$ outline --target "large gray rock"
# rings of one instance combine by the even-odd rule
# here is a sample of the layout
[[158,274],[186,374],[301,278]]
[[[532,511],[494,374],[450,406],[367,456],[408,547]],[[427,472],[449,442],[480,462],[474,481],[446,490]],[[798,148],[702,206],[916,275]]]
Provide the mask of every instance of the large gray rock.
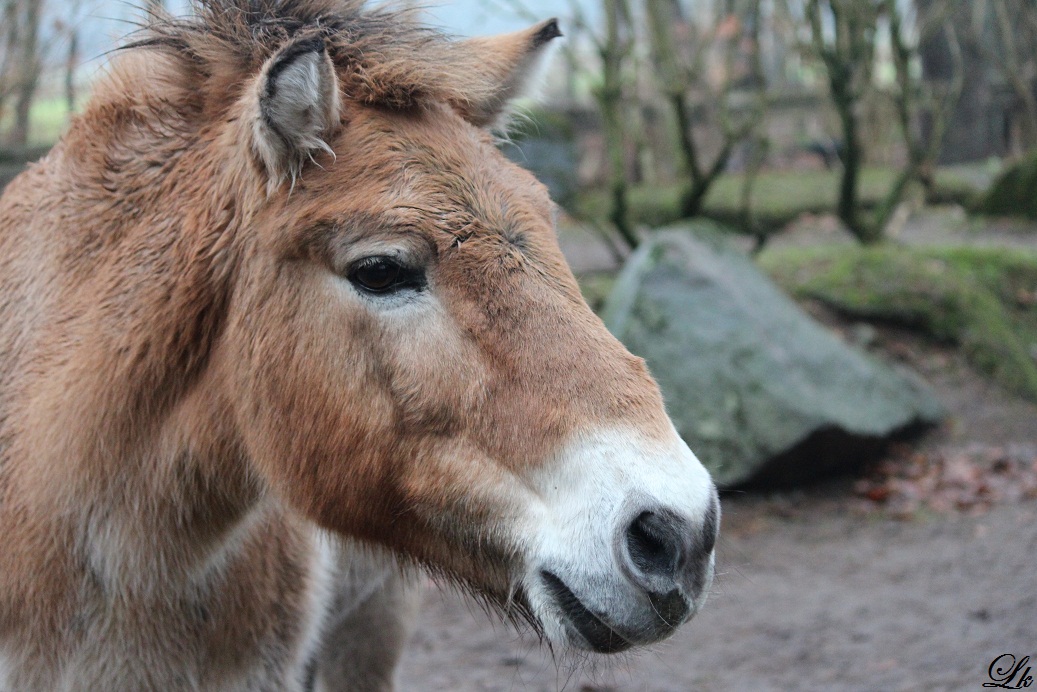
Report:
[[630,258],[605,306],[603,316],[607,326],[634,353],[644,357],[660,386],[678,431],[722,486],[753,484],[794,484],[850,468],[880,449],[888,438],[940,421],[945,411],[918,377],[883,364],[848,345],[810,318],[740,252],[706,226],[695,224],[657,232]]

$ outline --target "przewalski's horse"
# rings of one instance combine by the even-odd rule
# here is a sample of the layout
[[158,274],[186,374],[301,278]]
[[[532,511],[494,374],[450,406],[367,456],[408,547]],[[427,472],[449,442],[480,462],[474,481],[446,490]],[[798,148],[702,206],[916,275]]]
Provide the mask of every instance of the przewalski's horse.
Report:
[[700,607],[711,579],[719,508],[709,476],[674,431],[643,362],[627,353],[586,306],[554,238],[551,204],[543,187],[496,151],[490,131],[557,27],[553,22],[502,37],[454,42],[392,14],[332,0],[203,0],[194,19],[158,21],[138,45],[120,54],[61,144],[7,188],[0,208],[0,690],[378,689],[388,685],[409,610],[397,564],[421,564],[533,623],[553,645],[610,652],[663,639]]

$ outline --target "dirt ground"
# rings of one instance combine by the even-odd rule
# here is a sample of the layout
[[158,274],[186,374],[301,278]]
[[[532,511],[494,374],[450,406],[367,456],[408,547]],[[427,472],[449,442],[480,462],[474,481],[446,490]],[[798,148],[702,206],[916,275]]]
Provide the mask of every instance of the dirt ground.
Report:
[[[429,583],[424,612],[406,653],[398,680],[401,690],[576,690],[580,691],[793,690],[981,690],[992,661],[1000,655],[1031,656],[1037,669],[1037,500],[1014,501],[974,514],[922,509],[905,518],[868,503],[855,493],[852,477],[805,490],[766,495],[726,494],[718,557],[718,575],[707,607],[673,638],[641,654],[557,661],[536,639],[495,621],[465,599]],[[928,344],[908,334],[880,330],[872,347],[921,371],[951,411],[948,423],[914,443],[916,449],[949,453],[968,447],[1015,447],[1037,459],[1037,407],[1007,394],[972,371],[957,354]],[[987,242],[1011,245],[1032,244],[1037,236],[998,226],[982,238],[965,221],[955,224],[927,218],[905,224],[901,237],[907,242]],[[782,242],[833,241],[828,230],[809,224]],[[579,245],[566,247],[575,264],[592,267],[608,261],[600,252],[581,255]],[[851,332],[855,325],[835,325]]]

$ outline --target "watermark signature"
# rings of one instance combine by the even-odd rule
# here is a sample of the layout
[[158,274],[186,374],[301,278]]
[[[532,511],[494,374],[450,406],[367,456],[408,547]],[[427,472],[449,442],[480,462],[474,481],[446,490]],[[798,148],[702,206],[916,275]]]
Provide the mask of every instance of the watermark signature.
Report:
[[988,669],[988,676],[992,682],[986,682],[981,685],[985,688],[1020,689],[1032,687],[1034,677],[1030,674],[1029,656],[1025,656],[1019,659],[1013,654],[1006,653],[999,656],[992,661]]

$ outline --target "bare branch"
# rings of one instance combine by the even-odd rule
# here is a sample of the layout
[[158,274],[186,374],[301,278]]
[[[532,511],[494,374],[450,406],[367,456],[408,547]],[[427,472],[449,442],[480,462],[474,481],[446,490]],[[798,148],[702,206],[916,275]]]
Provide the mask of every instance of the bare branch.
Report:
[[[1005,0],[991,3],[1002,50],[993,52],[999,57],[1003,75],[1010,83],[1017,98],[1024,108],[1026,116],[1022,122],[1026,135],[1026,147],[1037,145],[1037,100],[1033,89],[1035,65],[1032,60],[1023,61],[1016,40],[1018,18],[1010,15]],[[1033,14],[1033,10],[1020,7],[1018,9],[1025,15]]]

